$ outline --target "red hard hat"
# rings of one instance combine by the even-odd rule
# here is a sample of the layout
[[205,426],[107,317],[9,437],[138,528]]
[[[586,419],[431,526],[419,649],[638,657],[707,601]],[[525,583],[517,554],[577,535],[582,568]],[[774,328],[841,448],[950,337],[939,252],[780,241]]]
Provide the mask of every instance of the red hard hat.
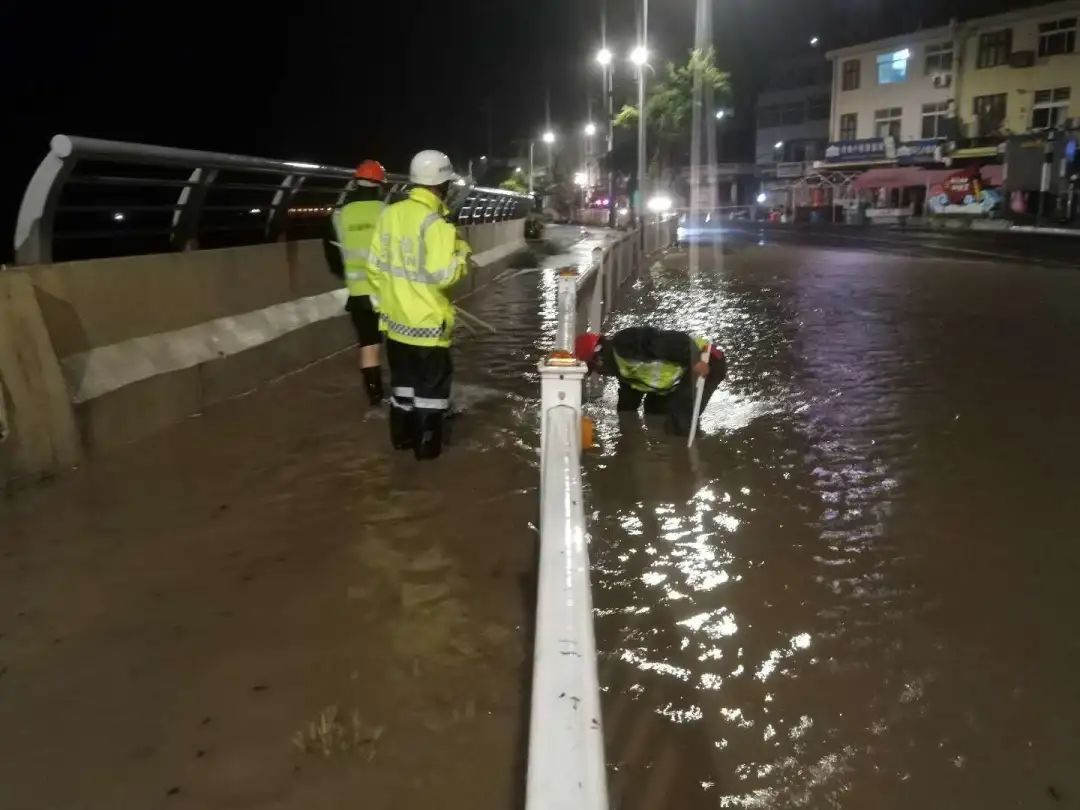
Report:
[[600,342],[602,338],[601,334],[587,332],[580,335],[575,339],[574,353],[578,360],[588,363],[592,361],[599,347]]
[[382,164],[375,160],[368,159],[362,162],[356,169],[355,176],[356,180],[363,180],[379,184],[385,183],[386,173]]

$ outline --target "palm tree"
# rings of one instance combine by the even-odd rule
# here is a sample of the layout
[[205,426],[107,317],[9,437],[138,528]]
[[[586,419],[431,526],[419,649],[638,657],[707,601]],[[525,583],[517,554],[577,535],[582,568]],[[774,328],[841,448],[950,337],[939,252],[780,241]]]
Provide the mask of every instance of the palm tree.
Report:
[[[726,106],[730,100],[729,73],[716,68],[713,51],[709,48],[705,50],[692,49],[685,64],[677,66],[669,61],[662,78],[652,86],[645,103],[647,124],[654,147],[651,161],[654,170],[659,170],[662,163],[670,163],[672,153],[676,147],[689,145],[695,100],[695,76],[704,92],[711,90],[716,107]],[[639,113],[636,105],[625,105],[615,118],[614,124],[618,127],[636,127]]]

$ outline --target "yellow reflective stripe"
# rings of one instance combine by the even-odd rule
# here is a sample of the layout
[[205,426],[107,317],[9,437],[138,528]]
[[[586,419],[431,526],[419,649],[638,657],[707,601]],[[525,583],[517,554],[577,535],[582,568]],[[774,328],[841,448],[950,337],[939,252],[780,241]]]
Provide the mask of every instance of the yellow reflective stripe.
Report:
[[660,393],[669,391],[676,386],[683,376],[683,369],[676,364],[665,361],[632,361],[624,358],[615,353],[616,364],[621,375],[633,389],[646,393]]

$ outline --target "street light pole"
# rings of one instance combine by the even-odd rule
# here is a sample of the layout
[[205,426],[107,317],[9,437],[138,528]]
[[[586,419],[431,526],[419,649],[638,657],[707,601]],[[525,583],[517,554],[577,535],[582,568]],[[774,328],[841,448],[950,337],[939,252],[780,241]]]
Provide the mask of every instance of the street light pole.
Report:
[[639,44],[634,50],[631,56],[631,60],[638,68],[638,111],[637,180],[638,204],[634,214],[639,224],[642,220],[642,209],[645,204],[646,138],[645,79],[645,69],[647,65],[648,55],[647,43],[648,39],[648,0],[642,0],[642,12]]
[[645,203],[646,138],[645,89],[645,66],[643,62],[638,67],[638,109],[639,113],[637,154],[638,194],[638,204],[635,213],[639,223],[642,218],[642,208]]
[[533,177],[534,175],[534,150],[535,142],[530,139],[529,146],[529,167],[528,190],[530,197],[532,197],[534,193]]
[[613,77],[610,63],[604,66],[604,72],[607,118],[607,158],[608,180],[608,226],[614,228],[616,223],[615,218],[615,178],[613,132]]

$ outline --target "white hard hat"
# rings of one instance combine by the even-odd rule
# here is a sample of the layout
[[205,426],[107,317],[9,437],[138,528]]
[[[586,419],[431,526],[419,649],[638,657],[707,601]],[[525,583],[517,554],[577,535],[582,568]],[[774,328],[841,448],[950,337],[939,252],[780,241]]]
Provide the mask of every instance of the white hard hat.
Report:
[[456,178],[450,159],[446,154],[436,150],[424,150],[417,153],[413,158],[410,165],[410,181],[414,184],[432,187],[441,185]]

